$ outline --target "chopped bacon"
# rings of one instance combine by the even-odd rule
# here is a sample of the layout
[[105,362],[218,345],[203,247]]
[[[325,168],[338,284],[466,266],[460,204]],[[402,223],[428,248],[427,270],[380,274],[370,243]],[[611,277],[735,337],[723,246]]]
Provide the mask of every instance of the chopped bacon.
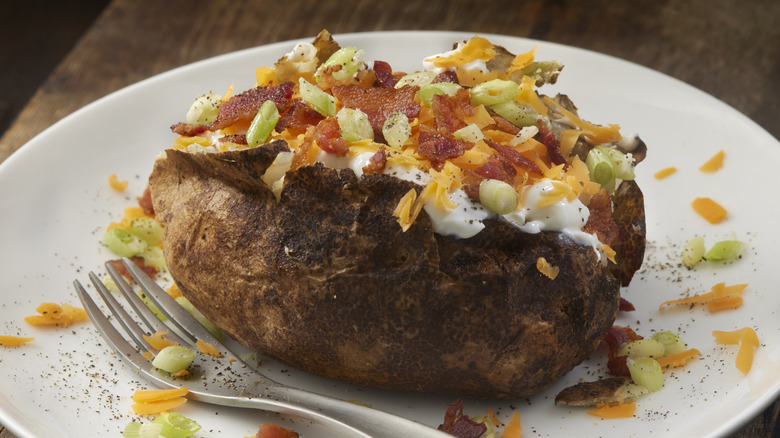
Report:
[[333,95],[342,102],[344,107],[360,109],[366,114],[372,126],[377,141],[383,141],[382,127],[386,119],[394,112],[402,112],[410,121],[419,116],[421,105],[414,100],[419,87],[406,86],[399,88],[373,88],[365,89],[357,85],[348,85],[346,86],[334,86],[331,90]]
[[565,158],[560,151],[560,145],[559,141],[542,118],[537,120],[537,125],[541,141],[545,146],[547,150],[548,156],[551,162],[557,165],[563,164],[565,169],[568,165]]
[[298,438],[299,434],[295,432],[274,424],[267,423],[265,424],[261,424],[255,437],[256,438]]
[[484,178],[478,175],[472,170],[466,169],[461,169],[461,179],[462,187],[464,191],[471,200],[479,201],[479,187]]
[[244,134],[231,134],[233,135],[224,136],[220,138],[219,139],[220,142],[226,142],[238,144],[247,145],[248,144],[246,135]]
[[625,312],[630,311],[634,311],[636,310],[633,304],[629,302],[629,301],[622,297],[620,299],[619,307],[619,311],[623,311]]
[[389,63],[383,61],[375,60],[374,62],[373,69],[376,76],[377,81],[380,86],[384,88],[394,87],[397,81],[392,73],[392,69]]
[[[158,271],[156,267],[145,265],[143,258],[135,256],[137,257],[131,257],[130,260],[135,264],[146,274],[153,279],[157,275]],[[124,277],[132,284],[133,282],[132,278],[129,273],[127,269],[124,265],[121,259],[116,259],[105,262],[112,266]]]
[[452,83],[459,84],[459,80],[455,71],[451,70],[447,70],[440,73],[434,78],[433,83],[438,83],[447,82]]
[[486,144],[498,152],[510,162],[532,173],[536,173],[542,175],[543,173],[535,163],[510,146],[500,144],[489,139],[485,139]]
[[278,121],[275,128],[276,132],[281,132],[286,129],[292,134],[297,135],[305,132],[308,127],[316,125],[325,117],[309,106],[307,103],[300,99],[294,99],[289,110],[282,115]]
[[620,349],[628,342],[636,340],[643,339],[643,337],[637,334],[631,328],[615,325],[613,325],[603,339],[609,348],[607,366],[610,374],[617,376],[630,376],[627,366],[625,356],[618,356]]
[[449,406],[445,414],[444,423],[439,426],[438,429],[453,436],[460,438],[478,438],[487,431],[487,426],[483,423],[476,423],[467,416],[463,414],[463,404],[462,400],[458,399]]
[[239,121],[249,121],[253,120],[263,103],[268,100],[273,101],[276,105],[279,113],[283,113],[289,108],[294,86],[293,82],[286,82],[276,86],[271,85],[254,88],[232,97],[220,105],[218,115],[216,119],[212,124],[208,126],[208,130],[217,130],[231,125]]
[[208,130],[208,125],[200,125],[184,123],[178,123],[171,126],[171,130],[175,133],[184,136],[190,137],[200,135]]
[[630,377],[630,372],[627,365],[627,356],[617,356],[608,359],[607,366],[609,373],[615,376],[622,377]]
[[619,240],[619,230],[612,214],[612,202],[609,194],[606,189],[601,189],[597,194],[592,197],[588,205],[589,213],[588,220],[582,229],[587,233],[596,234],[603,243],[612,246]]
[[509,133],[513,135],[517,135],[520,131],[518,127],[503,117],[495,114],[492,117],[496,124],[499,130]]
[[363,167],[362,170],[364,174],[379,174],[383,172],[385,168],[387,161],[386,152],[384,146],[380,146],[379,150],[369,159],[369,164]]
[[453,97],[446,94],[438,94],[433,96],[431,104],[435,125],[440,132],[450,134],[466,126],[465,118],[474,115],[473,109],[470,104],[471,97],[469,93],[465,88],[461,88]]
[[338,121],[335,117],[327,117],[318,124],[314,129],[314,142],[325,152],[339,156],[346,156],[349,150],[347,144],[340,136]]
[[474,173],[485,179],[492,179],[499,180],[511,185],[514,185],[514,178],[517,174],[517,171],[512,164],[500,155],[494,155],[489,158],[489,160],[474,170]]
[[137,197],[137,201],[139,205],[142,209],[145,214],[150,215],[154,215],[154,209],[151,197],[150,189],[148,184],[141,197]]
[[467,142],[455,139],[451,137],[439,136],[434,136],[433,138],[420,144],[417,149],[417,154],[423,158],[429,160],[434,167],[438,168],[448,159],[454,159],[464,154]]

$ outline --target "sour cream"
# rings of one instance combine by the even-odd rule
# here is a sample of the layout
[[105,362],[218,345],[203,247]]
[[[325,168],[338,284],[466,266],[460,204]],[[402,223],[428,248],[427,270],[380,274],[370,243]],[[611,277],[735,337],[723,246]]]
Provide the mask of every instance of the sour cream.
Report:
[[[448,57],[457,53],[466,43],[466,41],[459,41],[454,49],[438,54],[429,56],[423,60],[423,66],[424,70],[433,72],[438,74],[448,70],[447,68],[442,68],[435,66],[432,60],[438,57]],[[461,66],[463,68],[469,70],[477,69],[484,73],[489,72],[485,62],[480,60],[476,60]]]

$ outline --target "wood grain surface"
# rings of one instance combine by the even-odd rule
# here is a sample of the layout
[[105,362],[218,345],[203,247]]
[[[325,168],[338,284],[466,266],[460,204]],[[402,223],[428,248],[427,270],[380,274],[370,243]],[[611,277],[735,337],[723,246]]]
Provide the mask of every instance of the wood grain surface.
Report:
[[[50,125],[83,106],[122,87],[182,65],[232,51],[285,40],[312,37],[325,27],[334,34],[384,30],[454,30],[478,33],[496,33],[543,40],[589,49],[632,61],[675,77],[715,96],[748,116],[778,139],[780,135],[780,1],[758,0],[747,2],[724,0],[547,1],[392,1],[374,2],[353,0],[217,1],[197,1],[112,0],[58,65],[51,71],[35,70],[48,76],[0,139],[0,162]],[[777,401],[732,436],[739,437],[780,437],[780,405]],[[0,426],[0,438],[13,438],[14,434]],[[26,42],[1,41],[2,45],[22,44]],[[7,79],[6,87],[14,87],[13,78]],[[25,18],[35,24],[33,15]]]

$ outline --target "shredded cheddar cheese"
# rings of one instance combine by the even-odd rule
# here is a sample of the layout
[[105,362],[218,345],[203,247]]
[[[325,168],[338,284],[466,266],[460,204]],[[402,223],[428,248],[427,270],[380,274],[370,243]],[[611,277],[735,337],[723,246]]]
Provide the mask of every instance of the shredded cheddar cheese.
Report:
[[711,224],[717,224],[723,221],[728,214],[726,209],[710,198],[706,197],[701,197],[694,200],[691,205],[694,210],[697,213]]
[[224,357],[220,352],[215,346],[211,344],[201,340],[196,340],[196,346],[201,353],[217,358]]
[[31,337],[24,337],[14,336],[0,335],[0,345],[5,346],[18,346],[30,342],[34,341],[35,338]]
[[677,167],[668,167],[658,171],[654,174],[654,178],[658,180],[664,179],[665,178],[673,174],[677,171]]
[[163,336],[170,332],[166,330],[164,331],[159,331],[155,332],[152,336],[143,335],[143,337],[151,346],[157,350],[161,350],[165,348],[165,347],[178,345],[178,343],[174,341],[167,339]]
[[536,266],[539,271],[550,279],[553,280],[558,276],[560,269],[559,267],[551,265],[544,257],[539,257],[537,260]]
[[633,417],[636,409],[636,403],[632,402],[619,402],[621,403],[603,404],[598,404],[596,408],[588,411],[589,414],[606,419],[621,418],[629,418]]
[[705,173],[713,173],[721,169],[723,165],[725,154],[724,150],[721,150],[712,157],[699,168],[699,170]]
[[739,344],[739,348],[735,362],[736,366],[743,374],[747,374],[752,367],[754,351],[760,344],[755,330],[749,327],[746,327],[741,329],[729,332],[725,331],[712,331],[716,343],[727,345]]
[[87,314],[85,310],[66,304],[59,305],[54,303],[43,303],[36,308],[38,315],[32,315],[24,318],[26,322],[32,325],[47,326],[53,326],[66,327],[76,323],[87,319]]
[[439,56],[426,59],[438,68],[450,68],[463,66],[475,61],[481,61],[485,62],[491,59],[494,55],[494,46],[487,39],[478,36],[474,36],[462,46],[451,54],[446,56]]
[[115,174],[111,174],[108,179],[110,187],[113,189],[119,192],[123,192],[127,187],[128,185],[128,181],[119,181],[117,175]]

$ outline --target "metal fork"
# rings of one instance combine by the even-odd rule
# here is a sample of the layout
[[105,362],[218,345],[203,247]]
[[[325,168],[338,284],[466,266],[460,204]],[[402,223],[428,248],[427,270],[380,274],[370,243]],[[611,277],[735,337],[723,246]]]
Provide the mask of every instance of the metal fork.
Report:
[[[326,426],[341,436],[369,438],[408,436],[424,438],[442,438],[451,436],[417,422],[375,409],[296,388],[272,380],[244,362],[239,356],[223,344],[129,259],[124,258],[123,262],[130,275],[152,301],[176,328],[181,337],[170,331],[166,337],[184,345],[194,345],[198,339],[215,346],[224,357],[218,359],[200,353],[190,369],[191,373],[188,379],[173,378],[168,374],[155,368],[139,351],[155,351],[143,338],[144,331],[93,272],[89,272],[89,278],[115,318],[135,344],[128,341],[103,313],[78,280],[74,281],[76,291],[92,322],[111,347],[138,373],[161,388],[188,387],[188,397],[194,400],[224,406],[258,409],[307,419]],[[107,264],[106,269],[142,322],[152,332],[170,329],[143,302],[113,266]]]

